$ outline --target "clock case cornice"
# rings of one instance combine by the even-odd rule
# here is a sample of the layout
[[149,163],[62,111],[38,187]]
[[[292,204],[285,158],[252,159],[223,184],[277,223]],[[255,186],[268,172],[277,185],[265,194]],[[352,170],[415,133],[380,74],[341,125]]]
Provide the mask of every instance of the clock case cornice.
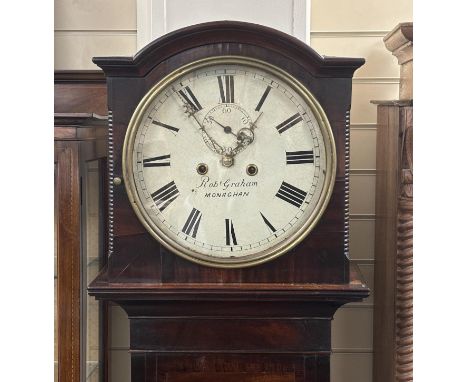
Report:
[[[92,295],[102,299],[106,299],[114,301],[131,301],[135,299],[147,301],[207,301],[232,302],[237,301],[257,303],[261,300],[271,302],[288,300],[288,302],[316,302],[333,303],[334,310],[345,303],[358,302],[369,296],[369,289],[361,282],[362,276],[356,267],[352,265],[349,284],[284,284],[280,283],[260,284],[253,283],[233,284],[201,283],[187,284],[173,283],[162,285],[155,285],[151,283],[109,283],[104,270],[88,287],[88,292]],[[261,311],[257,311],[261,315],[265,313]]]
[[[266,48],[291,59],[298,63],[317,77],[334,77],[351,78],[356,70],[364,64],[365,60],[361,58],[350,58],[321,56],[309,46],[296,38],[272,28],[250,23],[230,21],[204,23],[180,29],[167,34],[155,40],[140,50],[132,57],[94,57],[93,62],[101,68],[107,76],[118,77],[144,77],[158,65],[172,56],[191,49],[210,44],[236,43]],[[229,54],[219,45],[219,55]]]

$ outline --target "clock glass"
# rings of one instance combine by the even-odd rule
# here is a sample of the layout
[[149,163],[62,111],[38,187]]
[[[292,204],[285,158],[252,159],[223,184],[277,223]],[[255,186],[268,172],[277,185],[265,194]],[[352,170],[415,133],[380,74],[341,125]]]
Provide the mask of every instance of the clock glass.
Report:
[[123,164],[125,185],[134,210],[146,229],[172,252],[204,265],[227,267],[249,266],[272,259],[288,251],[310,232],[323,214],[331,194],[335,177],[335,146],[331,129],[324,112],[314,97],[295,79],[280,69],[261,61],[229,56],[206,59],[185,66],[163,79],[150,90],[137,107],[129,125],[125,139]]

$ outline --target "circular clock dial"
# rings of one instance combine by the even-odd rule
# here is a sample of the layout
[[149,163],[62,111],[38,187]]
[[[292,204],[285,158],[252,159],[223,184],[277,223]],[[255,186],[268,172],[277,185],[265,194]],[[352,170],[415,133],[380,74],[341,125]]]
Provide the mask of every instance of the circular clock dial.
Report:
[[125,183],[135,211],[149,232],[175,253],[195,261],[214,266],[234,267],[252,265],[278,256],[297,243],[309,232],[319,219],[329,199],[335,176],[335,152],[332,133],[323,111],[313,97],[297,82],[283,72],[265,63],[245,59],[229,57],[205,60],[191,65],[169,76],[150,91],[137,108],[127,133],[124,150],[124,171]]

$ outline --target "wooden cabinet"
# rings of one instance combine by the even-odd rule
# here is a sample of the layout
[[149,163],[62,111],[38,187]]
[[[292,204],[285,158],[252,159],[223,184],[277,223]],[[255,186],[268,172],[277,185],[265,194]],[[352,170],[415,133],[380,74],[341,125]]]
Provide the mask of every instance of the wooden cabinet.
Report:
[[374,296],[375,301],[374,320],[374,380],[389,382],[404,380],[412,380],[412,288],[413,284],[412,225],[413,202],[412,197],[413,169],[412,158],[412,140],[413,112],[412,101],[378,101],[377,159],[376,198],[375,267]]
[[79,381],[80,357],[80,227],[80,184],[78,166],[78,158],[79,144],[75,142],[56,142],[54,146],[55,162],[55,231],[56,235],[55,274],[55,289],[56,295],[55,308],[55,361],[56,377],[58,381]]
[[397,58],[400,65],[400,100],[392,101],[373,101],[377,106],[377,138],[376,147],[377,151],[375,254],[374,293],[375,302],[374,315],[374,343],[373,380],[383,382],[412,381],[413,361],[412,343],[413,339],[413,199],[413,96],[412,92],[413,66],[413,23],[400,23],[383,39],[387,48]]
[[106,220],[103,207],[107,193],[106,174],[106,148],[105,139],[107,127],[107,119],[88,113],[56,113],[54,120],[55,211],[55,289],[56,293],[55,310],[55,357],[56,381],[67,382],[101,382],[106,381],[106,360],[107,304],[88,297],[86,291],[87,284],[106,263],[106,242],[103,235]]

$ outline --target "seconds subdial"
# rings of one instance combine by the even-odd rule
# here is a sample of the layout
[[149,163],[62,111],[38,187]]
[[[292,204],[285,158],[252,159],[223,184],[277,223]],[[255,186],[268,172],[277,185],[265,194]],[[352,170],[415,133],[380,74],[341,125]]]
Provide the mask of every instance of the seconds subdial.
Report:
[[241,107],[235,104],[220,104],[211,109],[205,116],[203,123],[204,126],[211,136],[223,147],[230,147],[234,149],[236,145],[239,131],[245,127],[249,127],[252,122],[247,112]]

